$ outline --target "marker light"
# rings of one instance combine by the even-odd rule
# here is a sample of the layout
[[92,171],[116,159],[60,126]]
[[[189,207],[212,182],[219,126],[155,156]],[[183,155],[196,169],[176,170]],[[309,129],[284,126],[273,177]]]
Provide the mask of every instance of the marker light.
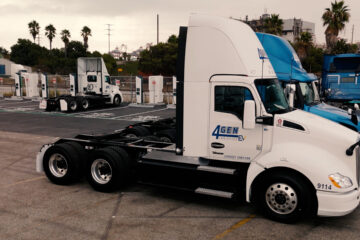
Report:
[[328,177],[334,186],[338,188],[348,188],[352,186],[353,184],[350,178],[342,175],[340,173],[336,173],[328,176]]

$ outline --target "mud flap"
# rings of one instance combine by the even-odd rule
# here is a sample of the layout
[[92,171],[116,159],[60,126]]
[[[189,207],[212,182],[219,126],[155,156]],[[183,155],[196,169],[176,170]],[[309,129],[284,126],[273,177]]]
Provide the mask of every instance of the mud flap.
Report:
[[63,113],[64,112],[68,111],[68,104],[66,100],[64,99],[60,99],[60,109]]

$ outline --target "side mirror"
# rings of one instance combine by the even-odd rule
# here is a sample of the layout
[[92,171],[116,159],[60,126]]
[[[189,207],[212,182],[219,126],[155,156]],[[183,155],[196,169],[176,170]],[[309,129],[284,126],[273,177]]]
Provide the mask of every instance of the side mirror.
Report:
[[286,86],[286,90],[288,94],[288,102],[290,107],[293,108],[294,106],[294,97],[296,89],[296,85],[294,84],[287,84]]
[[246,100],[244,106],[243,124],[243,128],[246,129],[254,129],[255,127],[255,116],[256,118],[255,109],[255,101],[253,100]]
[[352,115],[353,111],[351,108],[348,108],[347,113],[348,111],[348,115]]

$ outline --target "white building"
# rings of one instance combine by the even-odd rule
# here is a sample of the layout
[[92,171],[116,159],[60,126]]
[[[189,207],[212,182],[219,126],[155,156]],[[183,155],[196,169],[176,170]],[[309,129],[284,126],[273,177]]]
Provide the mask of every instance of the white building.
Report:
[[2,76],[14,78],[16,73],[20,71],[32,72],[32,71],[31,67],[18,64],[15,63],[9,60],[4,58],[0,58],[0,76]]
[[295,41],[297,37],[299,37],[302,32],[308,32],[312,35],[314,43],[315,41],[315,23],[310,22],[299,19],[294,18],[292,19],[284,19],[283,22],[283,26],[282,37],[283,37],[288,40],[288,41],[293,42]]

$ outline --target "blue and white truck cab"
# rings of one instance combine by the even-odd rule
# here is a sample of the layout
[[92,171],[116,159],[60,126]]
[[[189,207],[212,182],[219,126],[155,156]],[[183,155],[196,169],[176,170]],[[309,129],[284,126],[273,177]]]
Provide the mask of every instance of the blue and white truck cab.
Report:
[[350,110],[350,113],[340,108],[327,104],[321,101],[316,84],[318,81],[317,77],[313,74],[308,74],[303,67],[295,51],[288,41],[278,36],[264,33],[256,33],[265,50],[278,78],[282,85],[288,98],[289,102],[291,106],[320,116],[338,123],[355,131],[360,132],[360,124],[354,110],[354,112]]
[[271,218],[283,222],[294,221],[308,214],[316,214],[322,216],[338,216],[345,215],[356,209],[359,203],[359,163],[359,134],[334,122],[301,110],[290,108],[274,71],[260,42],[251,28],[244,23],[233,19],[201,15],[191,15],[188,27],[180,27],[177,75],[176,135],[176,143],[154,141],[144,138],[127,138],[118,133],[103,135],[79,135],[73,138],[61,139],[43,146],[39,152],[36,159],[37,171],[44,171],[49,180],[57,184],[68,184],[77,180],[84,173],[93,189],[101,191],[113,191],[126,184],[134,173],[140,182],[186,190],[195,193],[227,198],[243,197],[249,202],[253,203]]

